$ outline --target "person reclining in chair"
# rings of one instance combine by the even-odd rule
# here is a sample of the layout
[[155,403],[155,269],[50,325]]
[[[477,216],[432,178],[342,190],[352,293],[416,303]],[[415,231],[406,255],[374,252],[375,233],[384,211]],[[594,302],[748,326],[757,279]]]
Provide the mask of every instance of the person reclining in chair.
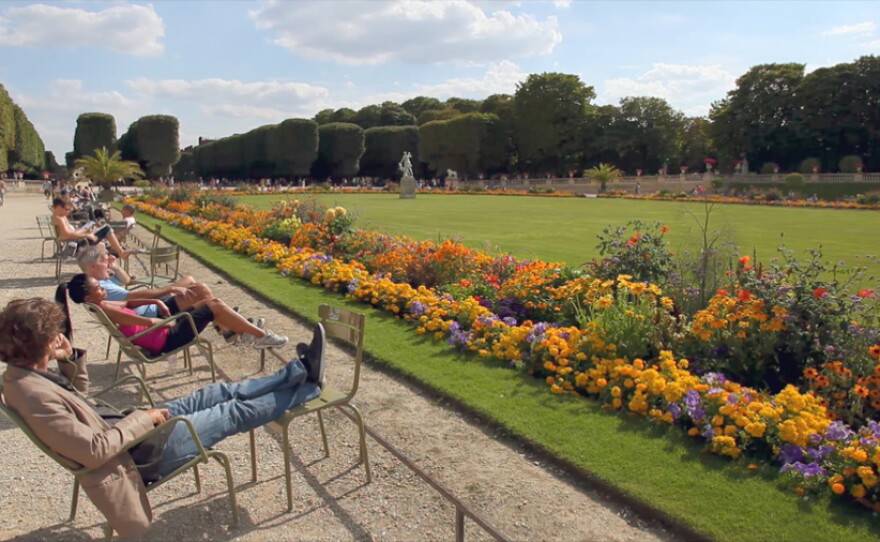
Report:
[[[131,342],[155,356],[175,350],[189,343],[212,322],[247,338],[254,348],[261,349],[279,347],[287,344],[288,338],[254,325],[217,297],[197,302],[184,311],[190,314],[195,325],[195,331],[186,318],[179,318],[136,338]],[[67,296],[78,304],[86,302],[99,306],[125,337],[130,337],[160,323],[163,319],[138,315],[133,309],[144,304],[155,304],[156,300],[129,299],[125,301],[109,301],[105,290],[96,279],[85,274],[77,274],[66,283],[59,284],[54,299],[64,306],[67,314]]]
[[[160,288],[143,288],[129,291],[125,287],[127,274],[115,265],[115,257],[107,252],[106,247],[95,245],[81,250],[77,256],[77,263],[85,274],[96,279],[106,292],[106,299],[110,301],[150,300],[150,303],[141,304],[133,308],[138,315],[152,318],[177,314],[178,312],[189,309],[198,304],[214,298],[213,293],[207,285],[197,281],[190,275],[183,276],[175,282]],[[217,331],[223,335],[227,342],[231,342],[237,338],[238,334],[216,322]],[[260,323],[261,319],[257,319],[257,327],[263,327]]]
[[74,206],[64,197],[54,197],[53,202],[51,223],[56,230],[59,240],[75,242],[79,248],[83,248],[86,244],[95,245],[105,240],[109,243],[110,247],[119,258],[127,259],[134,251],[123,249],[109,225],[105,225],[93,232],[86,229],[77,229],[73,227],[67,217]]
[[60,306],[43,298],[12,300],[0,313],[0,359],[9,365],[3,376],[3,393],[8,407],[15,411],[42,442],[77,468],[82,465],[93,470],[78,477],[82,487],[113,529],[124,537],[142,534],[152,522],[152,511],[144,486],[169,474],[197,454],[197,447],[185,425],[179,422],[125,451],[126,446],[172,417],[183,416],[191,421],[204,447],[211,447],[227,437],[256,428],[276,419],[285,411],[318,396],[323,385],[325,336],[323,328],[318,323],[310,345],[301,344],[296,348],[301,353],[273,375],[238,382],[210,384],[194,392],[169,402],[162,407],[137,410],[122,414],[96,403],[83,394],[83,383],[88,384],[87,372],[72,381],[48,371],[49,359],[70,357],[74,350],[61,332],[69,324]]

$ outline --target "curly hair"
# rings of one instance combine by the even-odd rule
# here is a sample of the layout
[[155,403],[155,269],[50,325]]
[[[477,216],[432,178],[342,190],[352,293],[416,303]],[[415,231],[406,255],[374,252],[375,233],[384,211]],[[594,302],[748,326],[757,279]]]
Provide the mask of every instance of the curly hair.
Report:
[[50,343],[63,328],[64,316],[62,308],[54,302],[40,298],[11,300],[0,314],[0,360],[12,365],[29,367],[40,361]]

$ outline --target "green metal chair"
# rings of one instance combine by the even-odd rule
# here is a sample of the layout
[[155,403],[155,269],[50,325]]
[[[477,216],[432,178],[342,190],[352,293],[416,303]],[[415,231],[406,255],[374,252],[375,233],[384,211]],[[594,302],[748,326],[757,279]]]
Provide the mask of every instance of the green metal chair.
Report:
[[[160,480],[145,486],[148,493],[191,468],[193,469],[197,493],[201,493],[201,484],[198,465],[206,463],[211,459],[215,460],[223,466],[225,470],[231,509],[233,528],[239,525],[239,518],[234,485],[229,458],[223,452],[204,448],[192,424],[187,418],[177,416],[172,418],[125,446],[126,451],[160,431],[170,430],[171,426],[177,423],[184,423],[190,432],[198,450],[197,455]],[[78,506],[79,491],[80,487],[78,477],[93,470],[75,464],[44,444],[32,431],[20,416],[4,402],[2,382],[0,384],[0,411],[16,425],[42,451],[74,476],[73,493],[68,521],[72,522],[75,518]],[[110,404],[99,399],[100,396],[126,382],[135,381],[139,382],[141,395],[145,395],[150,406],[154,405],[143,379],[134,375],[129,375],[91,397],[102,404],[121,412]],[[108,524],[105,528],[106,541],[110,541],[114,533]]]
[[[210,367],[212,382],[216,382],[216,372],[212,346],[209,341],[200,337],[191,314],[187,312],[181,312],[164,319],[159,323],[144,330],[130,337],[124,336],[116,325],[99,306],[91,303],[83,303],[82,305],[93,319],[102,325],[119,347],[116,363],[116,378],[119,377],[123,353],[134,362],[142,377],[146,378],[146,365],[151,364],[174,357],[179,352],[183,352],[184,362],[184,367],[188,368],[191,376],[193,372],[192,361],[190,347],[195,346],[205,357]],[[189,343],[169,352],[153,356],[132,341],[170,322],[181,318],[185,318],[194,331],[194,339]]]
[[38,215],[36,219],[42,240],[41,251],[41,261],[45,261],[45,248],[47,243],[54,245],[56,238],[55,231],[51,223],[51,217],[48,215]]
[[144,278],[134,279],[126,286],[130,289],[135,289],[141,287],[152,288],[165,286],[178,280],[179,276],[180,246],[175,244],[168,246],[151,248],[148,255],[149,261],[147,265],[147,274]]
[[[359,431],[359,463],[364,465],[367,484],[372,481],[367,449],[365,428],[360,412],[353,402],[358,389],[363,353],[363,343],[366,318],[363,314],[322,304],[319,308],[319,316],[328,338],[335,338],[355,347],[354,372],[351,384],[347,391],[335,389],[326,384],[322,390],[320,396],[288,411],[276,420],[268,424],[271,430],[281,432],[284,458],[288,512],[293,509],[290,457],[289,425],[295,418],[312,413],[317,413],[325,456],[329,458],[329,447],[322,414],[322,410],[333,407],[351,412]],[[257,481],[257,467],[255,433],[252,429],[249,436],[251,452],[252,480]]]

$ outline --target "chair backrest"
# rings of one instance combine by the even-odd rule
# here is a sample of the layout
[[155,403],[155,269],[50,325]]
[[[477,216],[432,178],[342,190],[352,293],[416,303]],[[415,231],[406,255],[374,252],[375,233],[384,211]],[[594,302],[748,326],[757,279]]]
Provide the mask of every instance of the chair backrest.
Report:
[[55,238],[55,233],[54,229],[51,224],[51,218],[46,215],[38,215],[36,218],[41,237],[45,239],[51,238]]
[[178,275],[180,252],[180,246],[175,244],[170,246],[153,248],[150,253],[150,271],[151,275],[159,275],[158,267],[164,265],[166,269],[166,275],[176,278]]
[[121,332],[119,328],[99,306],[92,303],[84,302],[82,305],[93,319],[105,328],[111,337],[116,341],[123,353],[135,360],[146,361],[150,361],[143,351],[140,347],[132,343],[130,339]]
[[335,338],[355,347],[354,364],[354,374],[351,388],[348,393],[348,397],[353,397],[358,389],[363,352],[363,346],[366,318],[364,314],[333,306],[321,304],[318,311],[321,322],[328,337]]
[[86,467],[75,467],[74,463],[62,457],[53,450],[44,444],[33,432],[30,428],[18,414],[5,403],[5,399],[2,383],[0,383],[0,411],[25,433],[25,434],[38,448],[64,468],[74,475],[82,474],[92,470]]
[[120,243],[124,243],[131,228],[129,223],[123,220],[119,221],[109,221],[108,224],[110,226]]
[[151,246],[151,250],[155,250],[158,246],[159,242],[161,238],[161,225],[156,224],[153,231],[154,235]]

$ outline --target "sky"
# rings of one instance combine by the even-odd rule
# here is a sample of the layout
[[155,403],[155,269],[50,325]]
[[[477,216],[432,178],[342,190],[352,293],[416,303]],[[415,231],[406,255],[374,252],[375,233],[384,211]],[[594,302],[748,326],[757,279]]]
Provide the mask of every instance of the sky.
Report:
[[196,144],[199,137],[218,138],[291,118],[311,118],[321,109],[358,108],[391,100],[399,103],[416,96],[482,98],[495,93],[513,94],[529,74],[551,72],[574,74],[596,90],[596,104],[616,104],[625,96],[657,96],[689,116],[707,115],[711,104],[735,87],[735,79],[757,64],[794,62],[806,64],[806,72],[880,52],[880,1],[702,1],[466,0],[283,0],[202,0],[33,2],[6,0],[0,1],[0,81],[32,122],[60,163],[71,148],[78,114],[95,111],[114,115],[119,136],[140,116],[165,113],[179,118],[181,147]]

